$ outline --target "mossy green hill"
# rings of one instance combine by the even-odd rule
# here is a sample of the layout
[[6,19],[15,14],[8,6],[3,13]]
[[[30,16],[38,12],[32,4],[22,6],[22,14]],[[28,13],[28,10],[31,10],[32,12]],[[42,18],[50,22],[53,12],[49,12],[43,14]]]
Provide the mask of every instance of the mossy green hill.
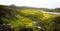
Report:
[[[41,28],[46,28],[47,30],[48,31],[50,30],[51,31],[54,29],[53,23],[54,25],[55,21],[54,23],[56,16],[55,18],[56,15],[53,14],[43,13],[44,11],[44,9],[39,8],[41,9],[35,8],[20,8],[22,7],[18,8],[15,8],[10,6],[6,6],[0,5],[0,24],[3,24],[1,25],[6,24],[10,24],[11,25],[11,29],[14,31],[20,31],[20,29],[25,27],[26,26],[29,28],[33,29],[35,31],[39,30],[38,31],[40,30],[35,28],[38,26],[41,26]],[[58,31],[59,31],[60,28],[57,28]],[[57,17],[58,17],[59,16],[57,16]],[[35,22],[37,23],[34,23]],[[58,26],[59,26],[59,25],[58,24]],[[52,28],[51,29],[51,27],[52,27]]]

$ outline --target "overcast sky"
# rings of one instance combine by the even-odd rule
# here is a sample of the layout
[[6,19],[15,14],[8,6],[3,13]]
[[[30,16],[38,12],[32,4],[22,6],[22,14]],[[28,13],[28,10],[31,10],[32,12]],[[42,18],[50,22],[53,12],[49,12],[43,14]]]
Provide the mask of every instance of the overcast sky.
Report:
[[27,6],[32,7],[45,8],[58,8],[59,7],[60,9],[60,0],[0,0],[0,5],[9,5],[14,4],[18,6]]

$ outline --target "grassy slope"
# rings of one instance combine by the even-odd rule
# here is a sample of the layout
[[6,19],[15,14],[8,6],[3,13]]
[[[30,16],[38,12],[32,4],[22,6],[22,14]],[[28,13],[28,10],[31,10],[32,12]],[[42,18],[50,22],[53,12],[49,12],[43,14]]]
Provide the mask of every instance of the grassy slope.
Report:
[[[3,18],[3,22],[8,22],[9,25],[10,23],[13,29],[14,27],[15,29],[15,31],[18,31],[19,29],[18,25],[19,26],[22,26],[27,25],[25,26],[30,27],[34,29],[35,29],[34,24],[32,22],[36,20],[38,23],[40,20],[49,19],[47,18],[51,18],[56,15],[48,14],[43,13],[43,10],[37,9],[20,9],[22,10],[18,9],[17,9],[5,6],[0,6],[0,10],[1,12],[1,8],[5,10],[8,10],[9,13],[9,10],[13,11],[12,12],[11,11],[12,16],[10,15],[10,16],[9,15],[9,14],[5,15],[7,16],[9,16],[9,17],[8,18],[10,19],[8,19],[4,18],[3,16],[4,20]],[[11,19],[10,17],[12,17],[13,18],[15,19]],[[14,15],[15,17],[13,17]],[[35,31],[37,31],[36,29]],[[13,13],[14,14],[12,14],[12,13]],[[15,28],[15,27],[16,27],[17,28]]]
[[60,12],[60,8],[58,8],[49,10],[47,11],[51,12]]

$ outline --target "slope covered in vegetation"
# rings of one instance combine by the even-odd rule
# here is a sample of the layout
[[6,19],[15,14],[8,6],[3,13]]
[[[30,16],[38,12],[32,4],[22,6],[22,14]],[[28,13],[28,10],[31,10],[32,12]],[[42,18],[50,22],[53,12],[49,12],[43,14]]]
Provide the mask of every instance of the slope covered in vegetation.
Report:
[[[27,28],[27,30],[31,31],[30,30],[33,30],[33,31],[40,31],[40,30],[43,30],[43,28],[46,29],[47,31],[52,31],[55,30],[55,26],[56,24],[58,24],[56,27],[58,27],[57,29],[59,31],[60,30],[60,27],[59,27],[60,26],[59,24],[60,24],[60,23],[58,24],[59,20],[58,16],[57,17],[55,17],[57,15],[49,14],[48,13],[46,14],[46,13],[43,13],[44,11],[42,9],[31,9],[31,8],[14,8],[9,6],[3,6],[3,5],[0,5],[0,30],[7,31],[7,30],[11,30],[11,31],[22,31],[22,28],[24,30],[24,28]],[[7,26],[7,29],[4,29],[4,27],[6,27]],[[41,28],[39,28],[40,26]],[[57,23],[55,24],[55,23]],[[56,18],[57,18],[57,19]],[[58,20],[58,21],[57,21]],[[54,24],[55,24],[55,25]]]

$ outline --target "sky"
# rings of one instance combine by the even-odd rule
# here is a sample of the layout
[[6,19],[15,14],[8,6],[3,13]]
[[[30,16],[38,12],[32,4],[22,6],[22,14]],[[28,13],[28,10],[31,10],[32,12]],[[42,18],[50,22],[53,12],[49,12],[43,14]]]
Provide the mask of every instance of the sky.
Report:
[[60,8],[60,0],[0,0],[0,5],[9,5],[14,4],[18,6],[26,6],[39,8],[50,8],[51,9],[56,8]]

